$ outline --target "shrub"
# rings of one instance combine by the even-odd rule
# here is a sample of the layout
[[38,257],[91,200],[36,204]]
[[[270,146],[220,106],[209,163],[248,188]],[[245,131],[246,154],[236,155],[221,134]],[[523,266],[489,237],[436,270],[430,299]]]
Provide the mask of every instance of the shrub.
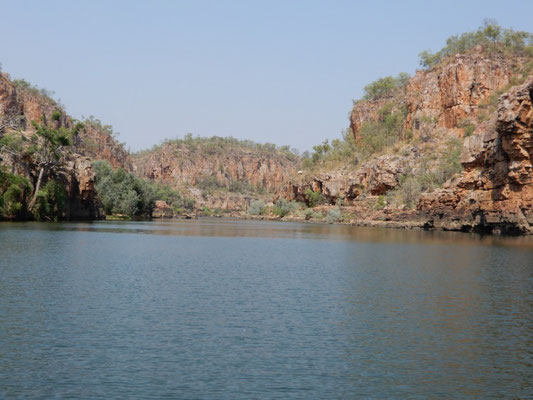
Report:
[[413,208],[418,200],[420,196],[421,192],[421,187],[415,176],[409,176],[405,180],[401,185],[400,190],[401,197],[404,204],[409,208]]
[[326,139],[320,144],[312,147],[314,151],[312,155],[312,159],[313,163],[315,163],[323,158],[331,149],[328,139]]
[[180,214],[184,211],[190,211],[194,209],[195,201],[190,198],[182,196],[179,192],[167,185],[157,184],[159,183],[153,183],[154,191],[154,198],[157,200],[163,200],[173,208],[176,214]]
[[14,174],[9,173],[0,166],[0,219],[23,219],[26,213],[27,199],[31,191],[31,186],[28,179],[22,177]]
[[180,193],[168,186],[155,183],[139,178],[121,169],[114,171],[110,164],[104,161],[95,161],[93,165],[96,177],[96,182],[95,187],[103,207],[106,214],[123,214],[129,216],[150,216],[154,208],[156,200],[165,200],[174,210],[192,210],[194,206],[194,200],[181,196]]
[[313,209],[309,208],[308,208],[304,210],[304,216],[306,220],[307,220],[311,219],[314,213]]
[[387,97],[393,94],[397,89],[404,88],[408,81],[410,77],[407,73],[401,73],[396,77],[388,76],[377,80],[371,83],[364,87],[364,91],[363,100],[374,100],[382,98]]
[[460,156],[462,148],[462,141],[458,138],[452,137],[447,140],[447,147],[443,157],[440,158],[437,170],[437,173],[441,184],[450,179],[453,175],[458,173],[462,171],[462,166],[460,162]]
[[330,223],[338,222],[342,220],[342,215],[340,209],[336,207],[329,210],[328,211],[326,216],[326,220],[329,224]]
[[316,219],[320,219],[324,217],[322,213],[316,212],[312,209],[310,208],[308,208],[304,210],[304,216],[306,220],[312,219],[312,218]]
[[155,146],[151,149],[140,152],[139,154],[155,151],[163,145],[172,146],[183,156],[181,150],[186,149],[192,152],[210,154],[225,154],[236,151],[243,152],[248,152],[253,151],[254,153],[269,156],[278,156],[295,161],[299,158],[296,152],[288,146],[277,146],[271,143],[256,143],[250,140],[242,140],[231,137],[218,137],[220,136],[205,137],[193,136],[190,132],[181,139],[171,139],[164,141],[161,145]]
[[279,198],[276,202],[272,210],[273,214],[283,217],[289,214],[294,211],[297,207],[297,204],[293,202],[289,202],[283,198]]
[[375,207],[378,210],[382,210],[386,205],[385,196],[383,195],[379,195]]
[[474,131],[475,131],[476,127],[477,126],[468,119],[463,119],[458,123],[458,127],[462,129],[463,129],[465,138],[466,137],[471,136]]
[[224,185],[220,184],[215,176],[203,176],[198,179],[196,186],[197,187],[202,190],[206,191],[210,191],[222,188],[223,186]]
[[52,91],[33,85],[29,82],[23,79],[17,79],[13,81],[16,88],[22,92],[24,92],[32,96],[39,97],[43,100],[48,101],[57,106],[60,106],[57,101],[54,100],[53,97],[55,93]]
[[324,160],[325,161],[348,161],[356,165],[356,151],[355,140],[351,129],[346,129],[341,132],[342,138],[332,140],[331,145],[327,139],[319,145],[313,147],[313,153],[304,152],[302,156],[302,169],[310,169],[316,165],[318,161]]
[[318,205],[323,204],[327,201],[326,200],[323,194],[319,192],[314,192],[313,190],[309,189],[305,192],[305,196],[307,203],[310,207],[314,207]]
[[360,138],[359,145],[359,150],[364,158],[376,153],[380,152],[396,143],[401,137],[405,117],[404,110],[397,111],[393,111],[393,105],[389,104],[378,111],[378,119],[374,121],[368,121],[362,124],[358,134]]
[[52,113],[51,118],[54,121],[59,121],[62,115],[63,114],[59,111],[57,110]]
[[256,200],[251,203],[249,208],[248,210],[248,214],[253,215],[260,215],[264,214],[265,210],[265,205],[264,201],[260,200]]
[[502,29],[495,21],[485,20],[483,25],[475,31],[464,33],[459,36],[455,35],[447,39],[446,44],[441,50],[435,53],[426,50],[419,54],[419,59],[420,63],[423,67],[430,68],[438,63],[445,58],[459,53],[463,53],[473,48],[478,45],[482,46],[485,52],[494,53],[511,53],[516,55],[530,57],[533,50],[533,35],[527,32],[510,29]]

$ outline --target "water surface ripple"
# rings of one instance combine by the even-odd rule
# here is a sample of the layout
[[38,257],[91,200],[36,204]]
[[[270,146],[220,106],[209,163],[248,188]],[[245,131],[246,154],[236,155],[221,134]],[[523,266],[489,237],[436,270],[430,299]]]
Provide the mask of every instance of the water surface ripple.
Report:
[[533,238],[497,238],[465,234],[359,228],[343,226],[205,219],[193,221],[0,224],[0,398],[102,398],[259,399],[331,399],[368,398],[372,399],[533,398]]

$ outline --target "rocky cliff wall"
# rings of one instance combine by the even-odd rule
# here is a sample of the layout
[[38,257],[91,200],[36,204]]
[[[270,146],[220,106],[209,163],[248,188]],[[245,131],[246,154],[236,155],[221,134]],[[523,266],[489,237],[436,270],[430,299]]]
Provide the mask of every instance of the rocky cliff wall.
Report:
[[258,150],[219,145],[208,150],[192,145],[167,142],[155,150],[140,153],[134,156],[133,160],[135,173],[139,176],[176,187],[189,186],[194,186],[206,181],[210,180],[217,185],[228,188],[235,182],[245,183],[256,188],[261,188],[267,191],[276,191],[286,183],[291,175],[295,173],[298,165],[298,159],[273,152],[267,153]]
[[[381,108],[392,103],[395,108],[406,110],[402,139],[381,152],[373,154],[362,163],[320,164],[298,176],[293,176],[281,195],[288,199],[306,201],[306,190],[321,193],[328,204],[342,204],[355,207],[359,213],[358,217],[403,223],[411,219],[428,228],[448,229],[497,233],[532,233],[532,191],[533,169],[531,99],[533,91],[533,77],[520,86],[511,87],[512,83],[523,81],[527,75],[524,58],[516,57],[505,57],[501,54],[487,54],[478,47],[466,53],[447,58],[432,69],[419,71],[408,81],[405,90],[377,100],[357,101],[350,115],[350,124],[356,139],[356,150],[360,144],[357,136],[364,122],[377,120]],[[411,205],[405,203],[405,197],[414,196],[409,190],[420,196],[411,201]],[[402,184],[408,177],[412,188],[407,188]],[[438,177],[444,175],[453,177],[448,181]],[[436,185],[441,187],[433,192]]]
[[[99,151],[102,157],[109,156],[108,160],[116,166],[123,166],[127,158],[127,152],[118,150],[118,157],[113,153],[118,145],[112,138],[107,138],[104,132],[95,132],[91,129],[81,130],[78,136],[74,138],[74,143],[64,153],[65,163],[56,176],[44,176],[44,183],[50,179],[62,182],[67,193],[68,202],[64,217],[68,219],[96,219],[101,217],[101,213],[94,188],[95,178],[92,166],[92,159],[85,155],[92,155],[86,144],[86,137],[97,137],[100,144]],[[0,137],[8,133],[29,137],[35,132],[31,122],[33,121],[50,126],[56,129],[61,127],[72,128],[74,122],[64,111],[61,106],[43,92],[29,86],[25,87],[19,87],[10,80],[7,74],[0,73]],[[31,170],[28,163],[14,156],[7,151],[0,150],[0,165],[7,166],[11,172],[29,178],[34,185],[37,179],[37,171]]]
[[465,54],[458,54],[428,70],[419,70],[408,82],[405,89],[392,96],[375,100],[362,100],[356,103],[350,114],[350,126],[357,141],[359,131],[363,123],[378,119],[378,111],[388,103],[405,106],[406,112],[404,132],[410,131],[414,137],[425,137],[428,132],[438,127],[456,130],[457,135],[462,135],[463,130],[460,126],[461,122],[466,119],[475,120],[483,105],[488,103],[492,95],[509,86],[513,75],[523,62],[520,58],[507,58],[500,54],[487,54],[480,46]]
[[[22,134],[29,135],[35,131],[30,122],[34,121],[57,128],[61,127],[72,128],[74,120],[64,111],[63,107],[51,98],[44,92],[30,86],[18,86],[4,73],[0,73],[0,115],[2,123],[8,128],[20,131]],[[74,139],[72,149],[77,153],[95,159],[101,159],[107,161],[116,168],[122,167],[128,170],[132,169],[131,160],[128,153],[120,143],[113,137],[105,126],[88,121],[85,126]]]
[[417,209],[426,215],[430,224],[437,228],[495,233],[533,233],[533,77],[524,84],[513,88],[499,99],[496,122],[484,132],[466,138],[461,157],[461,162],[464,168],[464,172],[447,187],[422,197]]
[[520,60],[515,58],[506,58],[500,54],[488,55],[479,48],[466,54],[457,54],[451,59],[429,70],[419,70],[409,82],[407,86],[405,103],[407,108],[407,115],[404,129],[411,130],[416,138],[423,135],[423,126],[425,121],[432,121],[436,126],[454,130],[459,127],[461,122],[466,119],[476,120],[481,105],[488,103],[491,96],[508,86]]

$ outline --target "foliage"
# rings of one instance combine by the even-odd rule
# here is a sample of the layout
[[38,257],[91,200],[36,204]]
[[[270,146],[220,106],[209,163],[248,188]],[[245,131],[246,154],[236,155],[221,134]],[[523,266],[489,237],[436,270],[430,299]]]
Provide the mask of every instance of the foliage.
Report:
[[288,159],[294,161],[298,160],[297,150],[292,149],[288,146],[277,146],[271,143],[257,143],[250,140],[242,140],[231,137],[222,137],[218,136],[206,137],[193,136],[190,132],[182,138],[170,139],[165,141],[160,145],[152,147],[152,149],[139,152],[138,154],[150,153],[159,149],[163,146],[173,146],[178,150],[186,150],[191,152],[209,155],[218,154],[226,154],[229,152],[252,152],[260,155],[269,156],[280,156]]
[[[9,153],[17,163],[22,163],[29,172],[34,184],[33,195],[27,207],[31,212],[35,211],[37,219],[56,219],[61,217],[63,208],[66,203],[61,202],[62,198],[55,188],[49,185],[45,191],[41,192],[41,185],[51,176],[57,175],[63,166],[73,137],[83,128],[83,124],[76,121],[72,130],[64,127],[55,128],[32,121],[35,132],[30,138],[14,133],[9,133],[0,138],[0,150]],[[39,210],[32,210],[39,199]],[[56,204],[49,203],[55,201],[59,202]]]
[[303,153],[302,158],[302,169],[311,169],[318,163],[323,161],[327,162],[338,161],[348,161],[354,165],[356,162],[356,147],[354,137],[350,128],[342,132],[342,138],[332,140],[330,145],[329,140],[325,140],[322,144],[313,147],[314,152],[311,155],[307,152]]
[[315,212],[312,208],[308,208],[304,210],[304,216],[306,220],[313,219],[320,219],[324,217],[324,215],[323,214],[319,212]]
[[512,29],[504,29],[498,25],[495,21],[489,20],[485,20],[483,25],[475,31],[452,36],[446,40],[446,44],[441,50],[435,53],[426,50],[419,54],[420,63],[423,67],[430,68],[438,63],[445,58],[459,53],[463,53],[479,45],[487,52],[491,53],[508,54],[512,54],[522,56],[533,56],[533,34],[522,31],[516,31]]
[[[32,124],[36,131],[32,138],[32,145],[38,147],[34,150],[46,153],[45,157],[49,155],[52,158],[58,160],[60,157],[59,151],[64,147],[71,145],[73,136],[77,135],[80,130],[84,128],[83,124],[79,122],[75,124],[73,129],[70,129],[63,127],[56,129],[33,121]],[[38,139],[42,139],[40,143]]]
[[36,220],[44,221],[45,220],[50,220],[57,221],[63,218],[67,205],[67,193],[63,184],[52,180],[46,183],[37,193],[37,200],[33,209],[32,212]]
[[[403,204],[410,208],[415,206],[422,192],[429,191],[440,186],[456,174],[462,172],[462,167],[459,161],[462,147],[462,142],[459,138],[451,137],[447,140],[446,147],[434,168],[429,168],[427,160],[423,160],[419,172],[405,175],[400,178],[400,184],[398,189],[391,191],[387,194],[387,203],[394,203],[395,199],[399,198]],[[378,197],[378,205],[380,201]]]
[[183,196],[177,191],[169,186],[157,183],[150,183],[153,189],[155,199],[164,201],[172,207],[175,213],[180,214],[186,211],[191,211],[194,209],[195,203],[193,199]]
[[150,182],[146,180],[139,178],[123,169],[113,170],[110,164],[105,161],[97,161],[92,164],[96,175],[96,182],[95,187],[103,207],[106,214],[121,214],[129,216],[150,216],[155,205],[155,200],[164,200],[177,211],[185,209],[192,210],[194,206],[194,201],[184,197],[168,186]]
[[408,176],[402,183],[400,187],[400,191],[403,202],[408,208],[413,208],[418,200],[420,196],[421,192],[421,186],[419,182],[415,176]]
[[315,163],[319,160],[323,158],[325,154],[326,154],[331,150],[331,146],[329,145],[329,141],[330,140],[326,139],[320,144],[315,146],[313,146],[314,153],[312,155],[312,159],[313,163]]
[[272,210],[272,213],[281,217],[283,217],[289,214],[294,211],[295,211],[298,206],[297,203],[293,202],[289,202],[286,200],[282,198],[281,198],[276,201],[274,206]]
[[476,126],[473,122],[468,119],[464,119],[459,122],[457,126],[462,129],[464,130],[464,136],[467,137],[472,135],[476,128]]
[[326,203],[326,200],[323,194],[319,192],[316,192],[310,189],[308,189],[305,194],[306,201],[307,203],[310,207],[314,207],[318,205]]
[[253,215],[261,215],[265,213],[266,207],[264,201],[260,200],[256,200],[251,203],[248,210],[248,214]]
[[366,158],[371,155],[382,151],[386,148],[391,146],[400,140],[406,113],[404,109],[398,111],[394,109],[393,105],[390,103],[378,111],[378,119],[374,121],[370,121],[363,123],[358,133],[360,140],[359,148],[362,158]]
[[405,87],[410,77],[408,73],[400,73],[397,77],[389,76],[379,79],[365,86],[363,90],[364,90],[363,100],[375,100],[391,96],[396,90],[400,89]]
[[198,180],[195,186],[200,189],[204,191],[210,191],[223,188],[225,186],[219,182],[215,176],[203,176],[198,179]]
[[26,213],[27,199],[31,191],[31,186],[29,180],[18,175],[7,172],[4,168],[0,167],[0,219],[23,219]]
[[91,114],[88,118],[82,117],[83,123],[86,127],[88,127],[104,132],[116,141],[120,133],[113,130],[113,128],[111,125],[103,124],[100,120],[96,118],[92,115]]
[[378,210],[382,210],[386,205],[385,196],[383,195],[379,195],[375,207]]
[[56,110],[52,113],[51,118],[54,121],[59,121],[62,115],[62,113],[58,110]]
[[313,147],[314,152],[311,155],[303,154],[302,168],[306,169],[310,169],[320,162],[347,162],[354,165],[374,154],[381,152],[395,144],[401,139],[403,127],[407,112],[405,106],[399,106],[392,102],[389,102],[380,109],[376,120],[363,123],[358,133],[358,141],[356,144],[352,129],[343,130],[341,139],[334,139],[331,143],[326,139],[322,144]]
[[45,101],[47,101],[59,107],[59,103],[53,99],[55,92],[42,88],[40,88],[23,79],[17,79],[12,81],[17,89],[21,92],[29,94],[29,95],[37,97]]
[[342,220],[342,215],[340,209],[337,207],[336,207],[328,210],[326,217],[326,222],[331,223],[338,222]]

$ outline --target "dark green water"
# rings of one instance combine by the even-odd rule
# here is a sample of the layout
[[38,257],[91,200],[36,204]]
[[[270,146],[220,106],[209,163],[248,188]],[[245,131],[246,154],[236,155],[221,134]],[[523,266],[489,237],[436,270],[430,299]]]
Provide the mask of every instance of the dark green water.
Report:
[[161,222],[112,222],[45,224],[0,224],[0,398],[68,398],[297,399],[405,398],[426,399],[479,398],[533,398],[533,238],[484,238],[475,235],[300,224],[219,220]]

